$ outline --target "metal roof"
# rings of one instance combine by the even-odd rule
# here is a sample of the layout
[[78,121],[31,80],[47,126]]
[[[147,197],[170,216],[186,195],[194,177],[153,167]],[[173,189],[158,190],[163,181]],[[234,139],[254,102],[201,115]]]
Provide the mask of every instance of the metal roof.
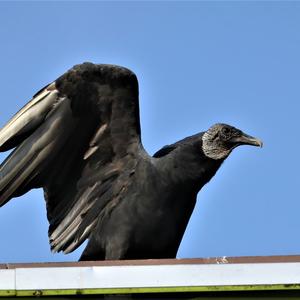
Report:
[[300,290],[300,256],[272,256],[268,257],[225,257],[201,259],[187,259],[120,261],[113,261],[66,263],[0,264],[0,296],[28,296],[94,294],[119,294],[181,292],[226,291],[251,290],[284,290],[293,289]]

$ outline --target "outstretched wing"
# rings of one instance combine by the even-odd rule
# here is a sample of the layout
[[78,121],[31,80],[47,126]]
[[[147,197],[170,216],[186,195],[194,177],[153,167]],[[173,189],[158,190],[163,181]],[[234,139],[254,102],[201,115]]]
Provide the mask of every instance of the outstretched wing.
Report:
[[143,150],[140,141],[140,132],[138,98],[138,83],[135,75],[127,69],[115,66],[84,63],[73,68],[40,92],[4,126],[0,133],[0,152],[17,147],[0,166],[0,205],[4,204],[12,198],[21,195],[34,187],[44,187],[47,206],[47,214],[50,225],[49,234],[52,250],[70,252],[77,248],[91,233],[94,227],[104,214],[117,204],[130,182],[130,177]]

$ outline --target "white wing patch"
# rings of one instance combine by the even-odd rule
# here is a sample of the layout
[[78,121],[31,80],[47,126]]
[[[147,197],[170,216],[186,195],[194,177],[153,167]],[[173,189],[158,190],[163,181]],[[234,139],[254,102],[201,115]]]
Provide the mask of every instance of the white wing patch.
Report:
[[46,115],[57,101],[58,97],[58,90],[54,89],[55,85],[53,82],[49,87],[44,90],[35,97],[18,112],[0,131],[0,147],[5,144],[8,140],[17,135],[19,135],[34,128],[40,124],[43,120]]

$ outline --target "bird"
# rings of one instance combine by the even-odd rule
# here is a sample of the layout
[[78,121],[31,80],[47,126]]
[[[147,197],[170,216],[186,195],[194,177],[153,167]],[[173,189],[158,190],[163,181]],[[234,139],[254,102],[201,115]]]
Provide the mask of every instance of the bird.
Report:
[[224,161],[236,147],[243,145],[262,146],[262,141],[243,132],[235,127],[221,123],[214,124],[207,130],[188,137],[164,147],[151,156],[147,153],[142,144],[139,114],[139,94],[137,77],[131,70],[120,66],[86,62],[75,66],[34,95],[32,99],[4,125],[0,132],[0,152],[14,149],[0,165],[0,206],[34,188],[43,188],[49,224],[49,241],[52,252],[71,253],[87,240],[87,244],[80,257],[80,261],[175,258],[184,233],[194,208],[198,192],[213,177]]

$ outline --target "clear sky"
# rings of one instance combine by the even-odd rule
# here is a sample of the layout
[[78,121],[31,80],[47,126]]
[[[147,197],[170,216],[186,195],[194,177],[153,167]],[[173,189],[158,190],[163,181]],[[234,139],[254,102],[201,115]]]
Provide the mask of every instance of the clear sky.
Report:
[[[206,129],[216,122],[228,123],[264,140],[264,148],[240,147],[233,152],[216,175],[199,194],[197,204],[178,253],[179,257],[196,257],[285,254],[300,254],[300,205],[299,188],[300,180],[299,139],[300,83],[300,2],[279,1],[187,2],[125,2],[15,2],[0,2],[0,127],[42,87],[55,79],[75,64],[86,61],[116,64],[128,67],[138,75],[140,87],[140,108],[143,145],[151,154],[164,145]],[[70,255],[52,254],[49,250],[45,207],[42,190],[35,190],[18,199],[13,200],[0,209],[0,262],[66,261],[77,260],[82,249]],[[1,154],[2,161],[7,154]]]

